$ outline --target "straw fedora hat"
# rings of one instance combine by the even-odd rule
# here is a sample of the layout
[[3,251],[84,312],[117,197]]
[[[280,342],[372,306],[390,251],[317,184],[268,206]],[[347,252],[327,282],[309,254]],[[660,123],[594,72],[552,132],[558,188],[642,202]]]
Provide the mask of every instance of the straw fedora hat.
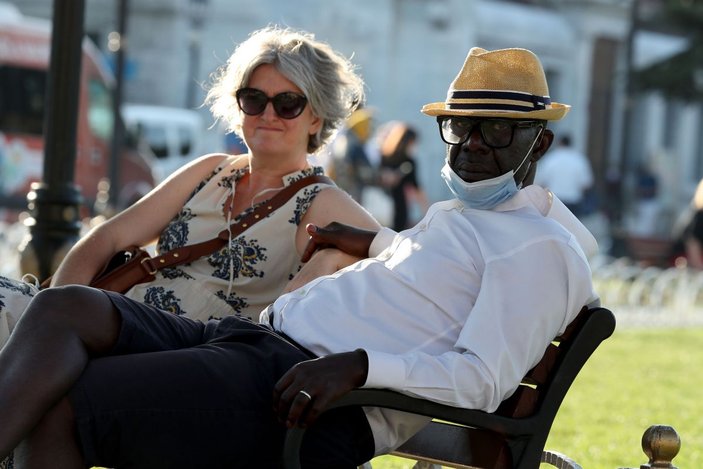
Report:
[[446,101],[427,104],[422,108],[422,112],[430,116],[449,115],[456,116],[489,117],[545,120],[559,120],[570,110],[570,105],[551,102],[544,72],[538,57],[529,50],[516,48],[489,51],[475,47],[470,50],[462,69],[449,87]]

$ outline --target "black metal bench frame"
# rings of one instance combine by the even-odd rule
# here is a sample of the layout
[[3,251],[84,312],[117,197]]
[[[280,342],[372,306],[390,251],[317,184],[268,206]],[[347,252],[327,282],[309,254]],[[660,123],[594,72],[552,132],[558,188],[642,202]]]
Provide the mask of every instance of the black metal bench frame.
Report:
[[[568,390],[583,366],[602,341],[609,337],[615,329],[615,318],[610,310],[600,307],[588,308],[584,307],[564,332],[549,345],[538,365],[528,372],[519,388],[493,413],[447,406],[423,399],[411,397],[394,391],[378,389],[357,389],[332,404],[328,409],[346,406],[382,407],[433,417],[433,421],[392,454],[420,461],[426,461],[450,467],[463,467],[536,469],[539,465],[548,435],[559,408]],[[301,468],[299,452],[305,430],[298,427],[288,430],[284,447],[284,468],[289,469]]]

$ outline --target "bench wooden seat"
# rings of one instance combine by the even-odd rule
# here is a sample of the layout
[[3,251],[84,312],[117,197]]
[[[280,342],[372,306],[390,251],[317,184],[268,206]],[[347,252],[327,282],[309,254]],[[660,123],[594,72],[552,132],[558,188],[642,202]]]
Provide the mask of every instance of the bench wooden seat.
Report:
[[673,266],[673,246],[674,242],[668,238],[647,237],[628,235],[625,239],[625,243],[628,256],[643,266],[654,266],[664,268]]
[[[534,469],[539,467],[546,440],[557,412],[570,386],[583,366],[602,341],[614,333],[615,319],[611,311],[603,307],[588,308],[584,307],[564,332],[549,345],[538,365],[528,372],[519,388],[492,413],[449,406],[387,390],[377,389],[356,389],[332,404],[329,408],[354,405],[389,408],[432,417],[433,421],[393,453],[406,458],[460,468],[474,467],[501,469],[505,468]],[[288,430],[284,447],[284,468],[289,469],[300,469],[299,450],[305,431],[298,427]]]

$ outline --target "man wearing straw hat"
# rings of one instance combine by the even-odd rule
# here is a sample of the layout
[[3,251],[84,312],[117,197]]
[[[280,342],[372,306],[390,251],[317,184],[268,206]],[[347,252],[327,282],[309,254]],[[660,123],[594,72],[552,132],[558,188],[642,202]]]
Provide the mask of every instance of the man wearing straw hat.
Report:
[[[374,237],[367,257],[331,275],[322,276],[284,295],[262,312],[260,325],[231,317],[202,324],[125,301],[121,296],[81,286],[47,289],[37,295],[0,356],[0,459],[24,438],[19,454],[38,467],[47,460],[52,467],[81,467],[68,462],[110,467],[277,467],[286,425],[311,425],[303,452],[304,467],[352,467],[400,445],[424,425],[427,419],[383,409],[342,408],[318,416],[328,403],[356,387],[388,388],[455,406],[492,411],[515,390],[524,374],[539,360],[551,338],[564,329],[584,305],[597,301],[585,252],[594,248],[593,238],[556,198],[532,183],[538,159],[548,150],[554,136],[545,123],[565,116],[569,106],[551,102],[541,64],[532,52],[522,49],[489,51],[473,48],[449,90],[446,101],[427,105],[422,112],[438,118],[441,137],[448,145],[447,163],[441,173],[456,198],[434,204],[417,226],[396,234],[385,228]],[[310,228],[314,247],[338,242],[335,229]],[[313,270],[319,263],[350,256],[333,248],[318,251],[308,265]],[[186,393],[189,398],[177,408],[165,404]],[[120,387],[120,397],[110,390]]]

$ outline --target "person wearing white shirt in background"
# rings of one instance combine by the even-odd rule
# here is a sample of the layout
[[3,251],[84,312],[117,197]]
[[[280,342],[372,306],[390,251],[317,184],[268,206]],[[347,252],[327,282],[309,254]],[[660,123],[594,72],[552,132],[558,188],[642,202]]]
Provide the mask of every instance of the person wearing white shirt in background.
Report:
[[535,183],[548,189],[552,192],[579,218],[588,215],[588,208],[585,204],[587,192],[593,184],[593,177],[591,165],[587,157],[573,147],[570,136],[564,134],[559,141],[559,145],[550,151],[540,163],[535,179]]
[[[87,464],[114,467],[279,467],[285,428],[297,425],[309,427],[302,450],[303,468],[351,468],[400,445],[427,422],[426,418],[375,408],[343,408],[320,414],[330,402],[359,386],[387,388],[451,405],[492,411],[516,389],[525,373],[538,362],[553,337],[560,333],[586,304],[598,304],[586,255],[598,248],[592,236],[555,196],[532,183],[538,162],[555,138],[546,122],[563,118],[570,106],[551,102],[540,59],[526,49],[485,50],[473,47],[444,101],[425,105],[421,111],[438,119],[441,137],[447,144],[447,162],[441,173],[455,197],[433,205],[418,225],[397,234],[386,228],[377,233],[340,226],[307,227],[312,238],[303,257],[312,257],[297,278],[314,277],[341,257],[349,260],[372,255],[302,285],[292,282],[287,292],[261,313],[260,325],[232,317],[201,323],[166,314],[108,292],[75,285],[38,293],[0,357],[0,457],[18,444],[24,467],[83,467]],[[197,395],[198,399],[178,400],[182,395]],[[20,387],[33,392],[13,392]]]

